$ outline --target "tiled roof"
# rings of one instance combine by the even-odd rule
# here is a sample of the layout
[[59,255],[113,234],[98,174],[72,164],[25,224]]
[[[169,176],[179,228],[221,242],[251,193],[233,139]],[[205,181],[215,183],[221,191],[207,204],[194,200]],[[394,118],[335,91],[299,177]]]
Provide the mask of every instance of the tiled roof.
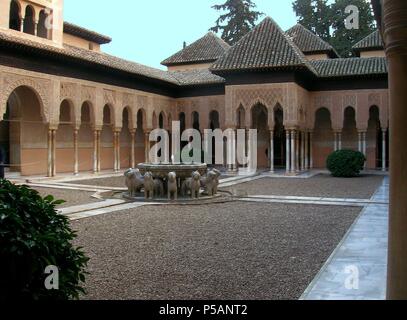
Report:
[[225,79],[212,73],[207,69],[203,69],[201,70],[176,71],[168,72],[176,79],[177,79],[180,85],[193,85],[214,84],[220,84],[225,82]]
[[371,58],[352,58],[332,59],[313,61],[311,63],[317,71],[319,76],[324,78],[333,77],[363,76],[368,75],[378,75],[387,74],[387,63],[386,58],[382,57],[375,57]]
[[352,47],[354,51],[361,52],[359,51],[364,51],[380,49],[384,49],[384,46],[382,38],[379,30],[376,30],[366,37],[357,43]]
[[194,63],[200,63],[211,62],[215,61],[225,53],[230,47],[228,44],[211,32],[208,32],[205,36],[194,42],[177,53],[161,62],[162,65],[168,66],[185,64]]
[[178,81],[165,71],[153,68],[103,53],[79,48],[68,45],[64,45],[62,48],[27,39],[22,37],[11,35],[5,32],[0,31],[0,46],[16,47],[24,49],[28,52],[36,51],[45,54],[65,58],[69,58],[99,65],[113,69],[131,73],[137,75],[160,80],[175,84],[178,84]]
[[300,24],[298,24],[293,27],[289,29],[286,33],[291,39],[294,43],[302,52],[306,54],[319,53],[327,53],[333,56],[337,57],[338,55],[332,46],[323,40],[318,36]]
[[264,70],[276,68],[305,68],[309,70],[314,71],[302,52],[270,17],[267,17],[258,25],[231,48],[225,55],[215,62],[211,69],[215,72],[235,71],[240,70]]
[[76,25],[68,22],[64,22],[63,30],[65,34],[66,33],[91,41],[93,41],[99,44],[106,44],[111,42],[112,40],[111,38],[95,32]]

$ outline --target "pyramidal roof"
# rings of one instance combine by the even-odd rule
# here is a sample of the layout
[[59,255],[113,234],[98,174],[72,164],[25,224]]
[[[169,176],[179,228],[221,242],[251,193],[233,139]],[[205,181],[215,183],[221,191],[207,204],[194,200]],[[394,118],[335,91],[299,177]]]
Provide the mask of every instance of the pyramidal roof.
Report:
[[257,70],[279,68],[305,68],[315,73],[314,69],[301,51],[288,37],[272,18],[266,17],[264,20],[232,47],[229,49],[227,53],[213,64],[211,70],[215,72],[223,72],[243,70]]
[[333,57],[337,57],[338,55],[333,47],[311,31],[306,28],[300,24],[297,24],[285,32],[291,39],[298,48],[305,54],[326,53]]
[[218,37],[212,32],[208,32],[205,36],[199,39],[175,54],[161,62],[162,65],[169,66],[186,64],[195,63],[200,63],[211,62],[215,61],[225,53],[230,47],[227,43]]
[[382,38],[379,30],[376,30],[360,41],[353,46],[353,50],[358,52],[363,51],[382,49],[384,49],[384,46]]

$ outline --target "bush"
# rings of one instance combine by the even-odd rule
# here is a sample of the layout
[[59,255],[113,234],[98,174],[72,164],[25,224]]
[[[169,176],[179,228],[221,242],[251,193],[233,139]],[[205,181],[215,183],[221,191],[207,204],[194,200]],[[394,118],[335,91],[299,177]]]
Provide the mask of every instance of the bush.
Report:
[[[71,242],[77,236],[70,228],[68,219],[56,212],[55,206],[65,202],[61,200],[55,201],[51,195],[43,198],[36,191],[24,186],[17,186],[4,179],[0,179],[0,301],[21,299],[28,300],[55,300],[78,299],[80,294],[85,292],[81,285],[85,280],[85,270],[88,260],[80,248],[74,248]],[[51,265],[56,266],[59,272],[59,290],[46,290],[45,281],[49,274],[45,274],[46,267]]]
[[355,151],[349,150],[341,150],[333,152],[328,158],[327,161],[327,167],[334,177],[353,177],[358,176],[363,169],[366,159],[363,153]]

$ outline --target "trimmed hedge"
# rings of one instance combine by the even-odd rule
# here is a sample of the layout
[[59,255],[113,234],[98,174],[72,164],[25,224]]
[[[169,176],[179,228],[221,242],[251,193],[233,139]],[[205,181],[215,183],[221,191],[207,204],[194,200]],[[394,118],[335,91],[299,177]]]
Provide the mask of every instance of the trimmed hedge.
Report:
[[349,150],[340,150],[334,152],[330,154],[327,160],[327,167],[328,169],[334,177],[354,177],[358,176],[363,169],[366,161],[366,158],[363,153],[357,151]]
[[[55,200],[51,195],[43,198],[34,190],[26,186],[17,186],[4,179],[0,179],[0,301],[9,300],[58,300],[77,299],[81,293],[86,293],[80,284],[85,281],[85,269],[88,259],[80,248],[74,248],[71,242],[77,236],[71,229],[67,218],[57,213],[55,207],[65,201]],[[59,274],[59,290],[46,290],[45,281],[49,274],[45,274],[46,266],[57,266]]]

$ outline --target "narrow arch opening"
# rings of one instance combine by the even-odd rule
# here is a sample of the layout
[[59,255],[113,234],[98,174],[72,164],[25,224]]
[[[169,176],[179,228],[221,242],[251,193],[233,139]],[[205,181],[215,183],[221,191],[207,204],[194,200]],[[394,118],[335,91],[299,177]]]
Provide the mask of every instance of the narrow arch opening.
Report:
[[13,0],[10,5],[9,24],[9,28],[13,30],[20,31],[21,29],[21,22],[20,7],[17,1]]
[[281,106],[278,105],[274,110],[274,125],[275,123],[274,132],[274,168],[286,168],[286,136],[284,124],[284,112]]
[[34,10],[31,6],[27,6],[26,8],[24,20],[24,27],[23,31],[28,34],[35,35],[35,14]]
[[39,18],[37,30],[37,35],[42,38],[48,39],[49,38],[49,34],[47,26],[47,22],[48,14],[44,11],[46,10],[42,10],[39,15]]

